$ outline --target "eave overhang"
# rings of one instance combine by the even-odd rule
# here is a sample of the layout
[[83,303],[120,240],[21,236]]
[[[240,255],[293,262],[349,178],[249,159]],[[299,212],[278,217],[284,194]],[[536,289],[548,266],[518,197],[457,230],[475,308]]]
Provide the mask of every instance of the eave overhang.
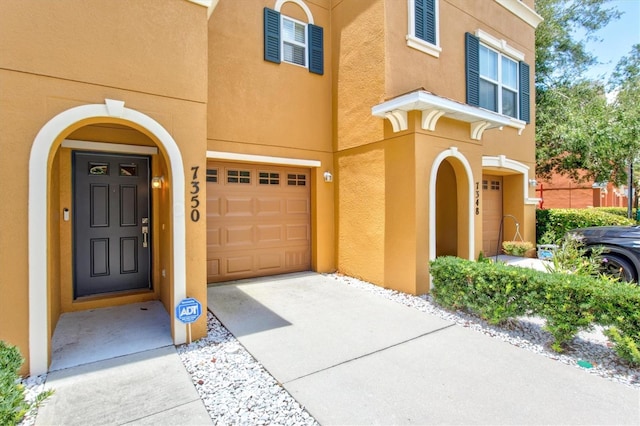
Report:
[[394,98],[372,107],[372,115],[390,120],[394,133],[408,129],[408,111],[421,111],[421,126],[423,130],[435,131],[438,120],[443,116],[455,120],[470,123],[470,138],[476,140],[481,140],[484,131],[488,129],[510,127],[518,130],[518,134],[522,133],[526,125],[524,121],[442,97],[433,94],[424,90],[419,90]]
[[187,0],[191,2],[207,8],[208,19],[209,18],[210,18],[219,1],[220,0]]

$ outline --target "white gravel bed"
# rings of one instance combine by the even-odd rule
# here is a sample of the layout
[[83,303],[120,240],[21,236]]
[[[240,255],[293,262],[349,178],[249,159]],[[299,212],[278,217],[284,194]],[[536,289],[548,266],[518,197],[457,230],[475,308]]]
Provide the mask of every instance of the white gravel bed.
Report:
[[[386,289],[363,281],[336,273],[327,275],[339,283],[345,284],[365,290],[402,304],[436,316],[509,343],[513,345],[581,369],[588,373],[597,375],[636,388],[640,388],[640,368],[633,368],[628,365],[615,354],[608,340],[602,332],[602,328],[598,326],[589,331],[583,331],[570,343],[567,352],[560,354],[550,349],[553,339],[551,335],[542,329],[545,323],[544,319],[537,317],[521,317],[510,324],[508,328],[493,326],[475,316],[460,311],[452,312],[436,304],[430,295],[415,296],[393,290]],[[592,368],[579,366],[579,361],[581,365],[586,361]]]
[[235,338],[212,314],[208,311],[208,333],[206,337],[190,344],[178,347],[178,352],[204,404],[215,424],[228,425],[318,425],[315,419],[253,358]]
[[[37,396],[45,390],[45,383],[47,375],[45,373],[44,375],[29,377],[22,379],[21,382],[25,390],[25,399],[28,403],[32,403],[35,401]],[[34,426],[37,412],[37,407],[35,407],[30,411],[28,412],[19,424],[22,426]]]

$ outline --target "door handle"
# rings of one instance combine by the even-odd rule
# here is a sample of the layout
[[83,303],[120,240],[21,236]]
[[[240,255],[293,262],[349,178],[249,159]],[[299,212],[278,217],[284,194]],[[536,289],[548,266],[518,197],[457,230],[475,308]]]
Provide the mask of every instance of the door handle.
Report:
[[149,247],[148,246],[148,235],[149,231],[148,230],[148,226],[142,226],[142,240],[143,248]]

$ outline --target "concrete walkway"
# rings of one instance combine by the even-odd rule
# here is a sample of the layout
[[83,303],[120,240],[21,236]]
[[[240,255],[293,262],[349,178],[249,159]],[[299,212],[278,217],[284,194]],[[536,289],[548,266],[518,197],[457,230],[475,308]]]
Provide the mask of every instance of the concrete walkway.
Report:
[[46,388],[52,388],[56,391],[38,410],[36,425],[190,425],[200,425],[213,424],[195,388],[178,355],[174,346],[164,347],[56,371],[49,373],[46,383]]
[[358,289],[339,284],[328,277],[311,272],[277,277],[240,281],[225,285],[211,286],[208,290],[208,307],[262,365],[323,425],[350,424],[640,424],[640,392],[459,326]]

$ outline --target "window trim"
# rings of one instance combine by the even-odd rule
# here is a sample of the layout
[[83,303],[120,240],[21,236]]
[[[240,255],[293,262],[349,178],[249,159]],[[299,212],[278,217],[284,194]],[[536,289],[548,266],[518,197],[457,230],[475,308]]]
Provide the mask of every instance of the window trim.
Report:
[[436,43],[434,44],[417,37],[416,35],[415,14],[415,0],[407,0],[408,12],[408,34],[406,35],[407,45],[408,46],[422,52],[438,58],[442,50],[439,44],[440,43],[439,30],[439,0],[434,0],[435,4],[435,35]]

